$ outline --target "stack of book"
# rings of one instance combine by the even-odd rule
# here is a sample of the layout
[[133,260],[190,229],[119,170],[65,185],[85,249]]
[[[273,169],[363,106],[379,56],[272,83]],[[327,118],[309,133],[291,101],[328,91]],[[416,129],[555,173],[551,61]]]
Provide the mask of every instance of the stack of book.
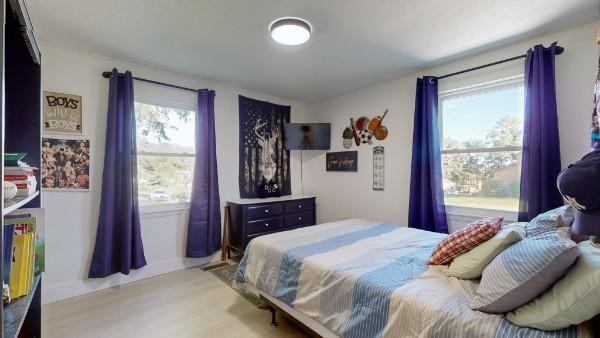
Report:
[[30,214],[12,214],[4,216],[4,239],[3,266],[4,271],[3,284],[8,286],[9,297],[5,297],[3,301],[8,302],[27,295],[32,291],[34,277],[42,272],[44,268],[44,246],[43,226],[40,230],[36,215]]
[[4,159],[5,164],[4,171],[4,181],[8,181],[14,183],[17,187],[17,197],[26,197],[36,192],[37,188],[37,182],[35,172],[36,168],[32,167],[21,161],[27,154],[25,153],[6,153]]

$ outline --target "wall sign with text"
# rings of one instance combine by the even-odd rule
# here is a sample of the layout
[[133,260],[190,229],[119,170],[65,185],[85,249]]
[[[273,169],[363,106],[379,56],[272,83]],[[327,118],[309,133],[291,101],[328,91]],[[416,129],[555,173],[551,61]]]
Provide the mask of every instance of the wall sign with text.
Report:
[[330,152],[326,153],[326,171],[357,172],[357,151],[345,151],[343,152]]
[[373,149],[373,191],[383,191],[384,189],[385,164],[384,155],[384,146],[374,146]]
[[82,134],[82,97],[78,95],[67,94],[47,91],[44,91],[43,100],[43,132],[54,133]]

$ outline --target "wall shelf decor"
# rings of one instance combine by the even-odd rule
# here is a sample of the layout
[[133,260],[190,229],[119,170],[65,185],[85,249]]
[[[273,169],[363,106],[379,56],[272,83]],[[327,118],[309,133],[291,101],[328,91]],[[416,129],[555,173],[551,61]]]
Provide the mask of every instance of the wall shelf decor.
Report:
[[353,143],[358,147],[362,144],[366,144],[373,145],[373,138],[379,141],[383,141],[387,138],[389,131],[382,123],[389,110],[387,108],[382,115],[378,115],[371,118],[364,116],[359,117],[358,119],[350,118],[350,125],[344,129],[342,135],[343,143],[343,147],[347,149],[351,148]]

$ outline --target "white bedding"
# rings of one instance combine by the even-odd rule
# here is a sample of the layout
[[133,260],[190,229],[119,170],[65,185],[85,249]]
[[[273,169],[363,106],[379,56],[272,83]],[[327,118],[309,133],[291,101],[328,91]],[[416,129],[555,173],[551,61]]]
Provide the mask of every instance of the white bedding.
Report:
[[551,332],[517,327],[509,322],[501,315],[488,314],[470,309],[469,305],[477,286],[477,282],[457,279],[443,275],[444,266],[427,266],[427,259],[435,246],[445,235],[402,227],[359,220],[345,220],[258,237],[251,242],[236,274],[236,279],[270,295],[313,319],[341,337],[591,337],[589,324]]

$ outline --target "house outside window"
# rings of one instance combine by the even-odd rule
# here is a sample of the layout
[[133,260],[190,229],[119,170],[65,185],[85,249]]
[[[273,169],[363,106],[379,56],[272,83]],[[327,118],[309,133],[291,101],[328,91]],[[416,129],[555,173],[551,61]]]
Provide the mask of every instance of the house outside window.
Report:
[[445,204],[449,206],[471,209],[491,209],[512,212],[518,211],[520,182],[524,109],[524,92],[523,75],[448,91],[440,93],[439,105],[442,148],[443,187]]

